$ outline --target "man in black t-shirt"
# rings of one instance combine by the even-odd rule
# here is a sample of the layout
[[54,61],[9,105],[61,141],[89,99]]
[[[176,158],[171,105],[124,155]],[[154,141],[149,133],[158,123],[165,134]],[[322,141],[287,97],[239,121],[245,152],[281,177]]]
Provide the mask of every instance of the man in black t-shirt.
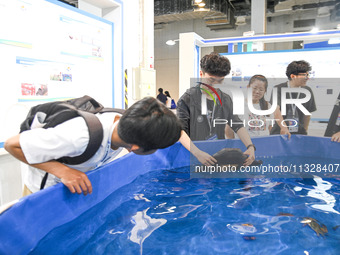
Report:
[[163,103],[164,104],[166,104],[167,98],[165,94],[163,94],[163,89],[161,88],[158,89],[159,94],[157,95],[157,99]]
[[[233,103],[231,97],[219,89],[214,89],[214,85],[222,84],[226,75],[230,74],[231,66],[229,59],[214,52],[204,56],[200,61],[200,80],[196,86],[188,89],[179,99],[177,105],[177,115],[182,123],[183,129],[193,141],[206,140],[225,139],[226,125],[224,122],[214,126],[214,120],[226,120],[230,123],[233,123],[232,128],[237,134],[247,149],[244,153],[250,156],[245,161],[245,165],[249,165],[255,160],[255,147],[250,137],[238,116],[233,114]],[[206,113],[202,114],[202,105],[206,104]],[[215,95],[213,100],[208,94]],[[208,95],[205,98],[201,99],[203,94]]]
[[[281,94],[282,88],[301,88],[301,90],[308,90],[312,96],[308,102],[301,104],[311,113],[316,111],[316,106],[314,97],[313,92],[306,84],[309,78],[309,71],[311,71],[311,67],[309,63],[305,61],[301,60],[302,61],[293,61],[287,66],[286,73],[288,80],[287,82],[274,86],[274,88],[277,88],[277,103],[279,107],[281,107]],[[292,104],[286,104],[286,115],[282,115],[291,134],[298,134],[307,135],[308,128],[311,116],[312,115],[305,115],[296,105]],[[286,98],[289,99],[300,99],[305,97],[305,93],[301,92],[291,92],[287,93]],[[280,134],[280,128],[276,122],[270,133],[272,134]],[[271,98],[270,103],[273,104],[273,98]],[[283,110],[280,108],[281,112]]]

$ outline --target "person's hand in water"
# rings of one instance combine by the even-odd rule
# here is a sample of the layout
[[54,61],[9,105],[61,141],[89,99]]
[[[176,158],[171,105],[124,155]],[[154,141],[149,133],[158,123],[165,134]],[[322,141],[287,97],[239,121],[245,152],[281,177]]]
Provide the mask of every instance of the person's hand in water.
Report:
[[255,148],[252,146],[250,146],[244,153],[245,155],[249,155],[248,156],[244,163],[245,166],[251,165],[255,159]]
[[194,156],[198,159],[198,161],[204,165],[209,166],[215,165],[217,162],[217,161],[214,157],[207,153],[198,149],[196,150],[198,151],[192,152]]

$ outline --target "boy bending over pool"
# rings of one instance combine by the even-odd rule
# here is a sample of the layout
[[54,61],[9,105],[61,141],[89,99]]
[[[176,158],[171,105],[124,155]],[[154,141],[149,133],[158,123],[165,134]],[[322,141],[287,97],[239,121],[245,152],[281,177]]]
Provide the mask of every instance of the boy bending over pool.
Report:
[[92,185],[85,172],[89,171],[106,164],[116,157],[121,151],[124,148],[137,154],[142,155],[152,154],[158,149],[165,148],[173,144],[179,140],[181,133],[181,124],[175,115],[166,106],[156,99],[151,97],[147,97],[137,102],[122,114],[110,112],[96,114],[103,127],[103,139],[101,145],[96,154],[83,163],[76,165],[68,165],[61,163],[55,160],[64,157],[74,157],[82,154],[86,148],[89,140],[89,135],[87,126],[83,117],[77,117],[64,122],[52,128],[37,128],[25,131],[22,133],[12,137],[7,140],[4,147],[8,152],[21,161],[29,165],[29,169],[24,179],[24,189],[28,194],[39,191],[42,180],[46,173],[49,173],[46,182],[45,187],[51,186],[61,181],[72,193],[85,194],[92,193]]

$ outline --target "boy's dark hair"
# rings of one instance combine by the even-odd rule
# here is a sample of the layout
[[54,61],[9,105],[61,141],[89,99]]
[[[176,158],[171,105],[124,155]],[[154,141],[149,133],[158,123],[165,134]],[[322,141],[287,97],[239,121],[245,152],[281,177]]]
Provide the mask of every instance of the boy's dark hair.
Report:
[[[268,81],[266,77],[262,75],[257,74],[257,75],[252,76],[250,79],[247,87],[249,88],[251,84],[257,80],[263,82],[265,85],[265,92],[267,92],[268,85]],[[259,101],[260,106],[261,110],[268,110],[268,103],[263,96]]]
[[217,53],[213,52],[208,55],[206,55],[202,58],[200,62],[201,70],[205,73],[216,76],[223,77],[229,74],[231,69],[231,65],[229,59],[226,57],[220,55]]
[[163,93],[163,89],[161,87],[160,89],[159,87],[158,92]]
[[147,97],[132,105],[131,107],[127,109],[120,119],[118,126],[118,135],[124,142],[137,145],[147,151],[157,149],[165,148],[173,144],[179,140],[181,133],[181,123],[174,113],[163,104],[153,97]]
[[310,69],[312,68],[308,62],[303,60],[299,60],[301,61],[294,61],[290,63],[287,67],[286,72],[286,74],[289,80],[291,80],[291,74],[297,75],[300,73],[306,73],[312,70]]

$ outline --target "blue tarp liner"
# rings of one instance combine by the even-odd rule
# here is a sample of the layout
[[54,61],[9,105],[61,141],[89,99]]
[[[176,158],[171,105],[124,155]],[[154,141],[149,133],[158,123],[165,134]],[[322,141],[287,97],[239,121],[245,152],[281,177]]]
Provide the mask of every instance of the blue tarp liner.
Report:
[[[26,254],[33,250],[40,240],[52,230],[61,226],[75,219],[94,206],[102,201],[119,188],[131,182],[137,177],[150,171],[155,171],[165,169],[173,169],[190,165],[190,153],[178,143],[168,148],[160,150],[153,154],[146,156],[140,156],[131,153],[116,160],[105,166],[88,173],[89,178],[93,187],[93,194],[85,196],[73,194],[61,183],[21,199],[12,207],[0,215],[0,254]],[[340,143],[330,142],[330,138],[323,138],[304,136],[294,136],[289,140],[284,136],[272,136],[252,139],[257,148],[256,156],[302,156],[315,157],[335,160],[340,159]],[[245,150],[244,145],[238,140],[219,140],[217,141],[208,141],[196,142],[197,147],[213,155],[222,148],[239,148]]]

